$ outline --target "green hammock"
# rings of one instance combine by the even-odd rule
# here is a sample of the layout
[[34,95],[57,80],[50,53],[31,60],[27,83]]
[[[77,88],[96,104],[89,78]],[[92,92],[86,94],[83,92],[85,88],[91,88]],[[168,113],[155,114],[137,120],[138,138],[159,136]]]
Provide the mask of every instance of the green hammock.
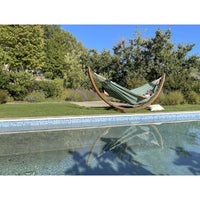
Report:
[[155,94],[156,91],[160,82],[161,78],[158,79],[152,82],[147,83],[141,86],[134,89],[129,90],[112,81],[109,80],[95,73],[94,73],[99,80],[102,86],[109,95],[110,96],[125,102],[129,104],[134,105],[140,104],[148,102],[153,95],[146,98],[144,98],[138,95],[144,95],[146,94],[148,90],[150,90]]

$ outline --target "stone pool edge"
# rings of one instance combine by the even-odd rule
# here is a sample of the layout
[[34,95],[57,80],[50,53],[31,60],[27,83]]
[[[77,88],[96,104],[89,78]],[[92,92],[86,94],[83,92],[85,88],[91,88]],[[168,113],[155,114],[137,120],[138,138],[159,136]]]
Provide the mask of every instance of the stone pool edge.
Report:
[[130,114],[98,115],[76,116],[70,116],[48,117],[22,118],[0,119],[0,133],[8,132],[31,131],[43,130],[54,129],[81,128],[88,127],[96,127],[116,125],[128,125],[132,124],[155,123],[174,122],[187,121],[191,121],[200,120],[200,111],[183,111],[181,112],[164,112],[146,113]]

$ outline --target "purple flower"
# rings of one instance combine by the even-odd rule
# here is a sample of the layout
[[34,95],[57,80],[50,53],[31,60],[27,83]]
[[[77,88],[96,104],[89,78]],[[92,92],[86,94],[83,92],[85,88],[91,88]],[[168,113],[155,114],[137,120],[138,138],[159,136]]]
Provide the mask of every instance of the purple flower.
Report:
[[98,97],[96,93],[92,90],[90,89],[91,90],[86,89],[85,92],[89,92],[91,94],[96,97]]
[[98,96],[93,90],[89,90],[87,91],[96,97],[98,97]]
[[84,99],[84,101],[88,101],[88,97],[86,96],[85,92],[78,89],[76,89],[76,93],[77,92],[81,93],[84,97],[83,101]]

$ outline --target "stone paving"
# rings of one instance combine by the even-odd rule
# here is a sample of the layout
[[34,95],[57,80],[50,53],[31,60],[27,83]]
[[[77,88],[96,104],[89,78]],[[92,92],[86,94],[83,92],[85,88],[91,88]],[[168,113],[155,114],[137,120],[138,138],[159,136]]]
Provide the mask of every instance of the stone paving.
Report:
[[[103,101],[86,101],[84,102],[71,102],[69,103],[75,104],[80,106],[89,107],[110,107],[108,104]],[[110,102],[112,103],[119,106],[125,106],[123,105],[128,106],[129,106],[128,104],[115,102]]]

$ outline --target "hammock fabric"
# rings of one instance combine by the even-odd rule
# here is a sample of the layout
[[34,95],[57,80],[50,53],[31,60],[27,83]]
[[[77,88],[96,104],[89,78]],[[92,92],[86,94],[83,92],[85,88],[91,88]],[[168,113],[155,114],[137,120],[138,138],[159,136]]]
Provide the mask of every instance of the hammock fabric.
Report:
[[[100,97],[104,101],[111,106],[116,108],[124,112],[124,110],[135,110],[147,107],[148,106],[157,98],[162,89],[165,79],[165,74],[161,77],[153,82],[147,83],[141,86],[131,90],[129,90],[112,81],[108,80],[101,76],[97,74],[95,74],[97,78],[98,78],[102,85],[102,86],[109,95],[110,96],[123,101],[129,104],[134,105],[138,105],[140,106],[133,108],[126,108],[118,106],[115,105],[105,98],[102,95],[98,89],[94,81],[91,71],[90,67],[88,67],[88,73],[93,86],[97,93]],[[138,95],[143,95],[147,93],[148,90],[152,90],[154,94],[150,97],[144,98]],[[144,105],[139,105],[141,104],[143,104]]]
[[101,82],[102,86],[109,95],[110,96],[123,101],[129,104],[134,105],[135,105],[147,102],[152,96],[145,98],[138,95],[144,95],[146,94],[148,90],[150,90],[154,93],[156,93],[156,91],[160,82],[161,78],[158,79],[154,81],[143,85],[134,89],[129,90],[114,82],[106,79],[103,77],[95,73],[94,73],[99,80]]

